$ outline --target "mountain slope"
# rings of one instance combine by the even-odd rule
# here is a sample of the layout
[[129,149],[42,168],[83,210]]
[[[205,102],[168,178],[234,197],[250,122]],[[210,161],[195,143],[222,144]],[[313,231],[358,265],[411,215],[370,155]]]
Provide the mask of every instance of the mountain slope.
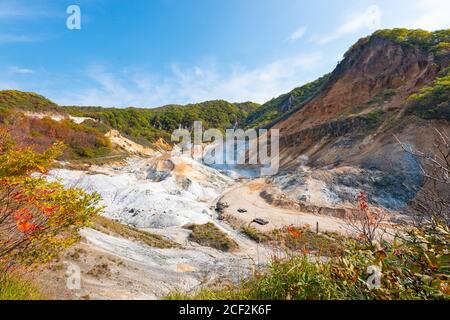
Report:
[[[334,165],[354,165],[391,171],[393,161],[405,170],[408,165],[401,158],[400,147],[393,138],[394,133],[404,137],[405,141],[420,147],[428,147],[432,145],[432,133],[434,125],[442,125],[448,128],[449,114],[440,112],[439,116],[423,116],[416,111],[422,107],[413,103],[414,98],[418,99],[417,92],[423,103],[433,102],[428,97],[437,92],[441,93],[437,99],[444,100],[448,97],[448,79],[441,73],[446,73],[450,58],[450,29],[432,33],[420,30],[393,29],[375,32],[372,36],[359,40],[345,55],[344,59],[333,72],[316,95],[299,110],[272,126],[281,130],[281,163],[286,168],[298,165],[298,156],[303,155],[309,156],[309,163],[317,166]],[[424,93],[419,93],[428,86],[437,87]],[[441,107],[446,108],[441,100]],[[428,95],[427,101],[423,95]]]
[[35,93],[29,92],[24,92],[16,90],[0,90],[0,110],[12,109],[30,112],[38,112],[42,113],[47,112],[51,113],[62,114],[63,112],[59,106],[53,102],[42,96]]
[[259,127],[270,126],[271,123],[275,121],[281,116],[298,107],[312,97],[328,79],[330,75],[326,75],[316,80],[294,89],[288,93],[284,94],[265,103],[253,112],[245,119],[244,124],[245,127]]

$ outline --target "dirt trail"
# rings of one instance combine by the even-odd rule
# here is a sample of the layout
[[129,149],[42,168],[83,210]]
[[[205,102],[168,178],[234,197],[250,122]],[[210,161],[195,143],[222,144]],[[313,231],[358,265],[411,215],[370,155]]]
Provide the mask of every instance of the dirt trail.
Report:
[[[309,227],[314,230],[318,221],[319,225],[319,231],[328,231],[346,235],[348,231],[344,222],[337,218],[332,217],[315,215],[310,213],[304,213],[294,210],[276,207],[269,204],[259,195],[265,184],[264,179],[257,179],[246,183],[237,185],[225,192],[221,198],[221,202],[225,202],[230,206],[224,209],[223,216],[229,222],[236,228],[240,228],[247,225],[255,218],[261,218],[270,222],[264,227],[254,223],[251,225],[262,231],[268,231],[290,225],[303,226]],[[238,209],[244,209],[247,211],[239,214]]]

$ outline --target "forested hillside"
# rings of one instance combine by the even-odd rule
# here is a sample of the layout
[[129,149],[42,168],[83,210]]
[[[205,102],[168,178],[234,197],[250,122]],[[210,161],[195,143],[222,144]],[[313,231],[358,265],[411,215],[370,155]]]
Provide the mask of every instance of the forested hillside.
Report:
[[91,121],[87,121],[81,124],[77,124],[70,120],[68,116],[59,106],[42,96],[32,93],[7,90],[5,91],[0,91],[0,129],[7,130],[14,140],[22,146],[31,146],[36,151],[41,152],[57,142],[63,142],[65,146],[59,159],[83,159],[99,157],[109,155],[112,151],[110,142],[104,135],[105,131],[100,124]]
[[214,100],[195,104],[183,105],[170,105],[152,109],[135,108],[131,107],[125,109],[93,107],[76,107],[74,106],[62,108],[67,112],[73,115],[93,118],[131,137],[136,138],[142,143],[150,143],[161,137],[169,141],[172,131],[180,127],[190,129],[191,131],[194,121],[202,121],[204,128],[216,128],[224,130],[230,128],[242,125],[249,114],[260,107],[258,104],[250,102],[242,103],[232,103],[222,100]]
[[2,90],[0,93],[0,110],[4,110],[11,109],[19,110],[31,112],[53,112],[58,113],[62,112],[58,105],[44,97],[38,94],[30,92],[24,92],[16,90]]

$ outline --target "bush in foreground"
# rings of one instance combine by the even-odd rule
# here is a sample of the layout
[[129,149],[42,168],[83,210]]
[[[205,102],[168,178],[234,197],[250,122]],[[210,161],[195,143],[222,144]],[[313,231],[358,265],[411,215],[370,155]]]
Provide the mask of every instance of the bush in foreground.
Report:
[[57,144],[41,153],[34,152],[32,148],[17,146],[7,132],[0,130],[0,293],[7,298],[18,299],[22,297],[29,299],[35,296],[27,291],[28,284],[21,281],[22,277],[9,272],[18,268],[25,270],[31,266],[37,266],[50,260],[80,239],[78,231],[82,228],[89,225],[92,218],[96,216],[101,209],[98,205],[99,196],[95,194],[88,194],[80,189],[65,189],[61,184],[54,182],[48,182],[45,176],[49,167],[55,158],[61,154],[62,145]]
[[[274,258],[267,270],[255,274],[252,278],[232,287],[222,288],[205,288],[193,294],[174,292],[168,295],[166,299],[201,299],[274,300],[297,299],[301,300],[370,299],[390,300],[395,299],[450,299],[450,292],[449,247],[450,233],[448,227],[442,226],[430,232],[425,229],[411,229],[406,236],[398,237],[393,243],[383,243],[383,249],[378,250],[371,246],[366,247],[354,241],[346,241],[347,249],[344,256],[324,261],[317,259],[313,260],[306,255],[298,255],[283,259]],[[375,282],[369,281],[374,287],[369,288],[368,281],[372,279],[368,273],[369,266],[378,268],[381,272],[380,285],[378,289]]]

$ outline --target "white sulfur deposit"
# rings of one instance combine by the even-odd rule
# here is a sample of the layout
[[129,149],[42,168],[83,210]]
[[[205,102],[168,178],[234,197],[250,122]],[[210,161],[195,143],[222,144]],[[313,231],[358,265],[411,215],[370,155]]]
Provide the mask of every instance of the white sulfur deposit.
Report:
[[[215,170],[187,158],[177,157],[160,156],[152,159],[130,159],[127,165],[114,167],[91,168],[91,172],[67,170],[63,169],[54,170],[50,173],[51,177],[60,181],[68,187],[78,187],[90,192],[96,192],[101,195],[105,206],[104,214],[108,217],[141,228],[164,228],[184,225],[188,223],[205,223],[211,221],[212,213],[210,206],[214,199],[233,181]],[[174,165],[170,168],[159,165],[163,162],[169,162]]]

